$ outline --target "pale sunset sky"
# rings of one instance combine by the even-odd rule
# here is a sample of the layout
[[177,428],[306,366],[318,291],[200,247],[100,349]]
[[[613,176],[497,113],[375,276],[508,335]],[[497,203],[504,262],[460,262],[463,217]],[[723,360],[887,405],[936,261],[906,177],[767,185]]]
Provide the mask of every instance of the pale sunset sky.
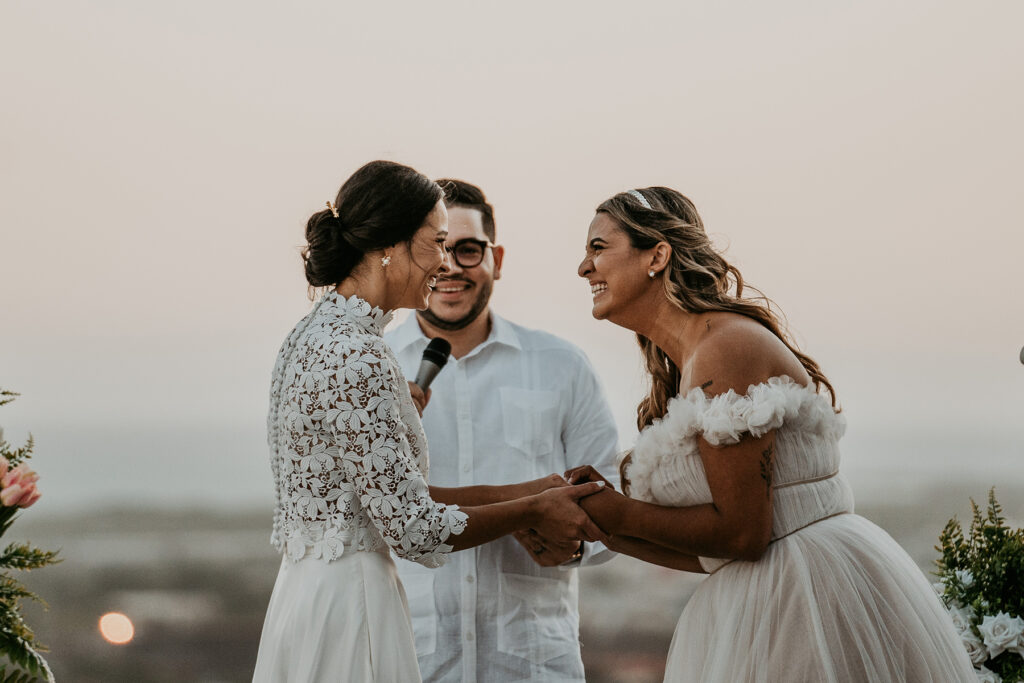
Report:
[[602,379],[627,446],[643,381],[635,343],[627,331],[590,318],[590,289],[575,275],[594,206],[621,189],[669,185],[694,199],[714,239],[746,276],[781,306],[800,342],[834,381],[849,422],[844,465],[859,488],[893,485],[892,471],[992,483],[1024,477],[1024,369],[1017,357],[1024,342],[1022,186],[1024,150],[1024,4],[1017,2],[544,2],[490,3],[36,2],[9,0],[0,10],[0,383],[24,396],[0,411],[9,438],[38,437],[36,465],[55,496],[74,506],[126,501],[264,504],[272,499],[263,425],[271,367],[280,341],[309,307],[299,254],[305,222],[362,163],[379,157],[406,163],[432,177],[460,177],[481,186],[495,205],[499,241],[508,248],[504,276],[495,288],[494,309],[512,320],[563,335],[587,351]]

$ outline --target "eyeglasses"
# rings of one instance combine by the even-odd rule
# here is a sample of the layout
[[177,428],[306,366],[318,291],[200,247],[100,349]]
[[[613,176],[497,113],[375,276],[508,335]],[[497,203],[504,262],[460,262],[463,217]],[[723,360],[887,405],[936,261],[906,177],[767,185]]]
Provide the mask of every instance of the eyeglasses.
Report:
[[495,246],[487,241],[470,238],[465,238],[457,241],[451,246],[445,245],[445,250],[452,255],[454,262],[459,266],[463,268],[470,268],[478,266],[482,262],[486,248]]

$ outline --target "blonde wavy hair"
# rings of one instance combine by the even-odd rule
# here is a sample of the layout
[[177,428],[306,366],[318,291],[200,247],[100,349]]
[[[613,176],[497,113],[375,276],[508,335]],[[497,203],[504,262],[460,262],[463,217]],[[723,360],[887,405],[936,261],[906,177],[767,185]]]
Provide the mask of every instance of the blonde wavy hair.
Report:
[[[714,249],[695,206],[692,201],[677,191],[663,187],[651,187],[638,190],[651,208],[646,207],[630,192],[619,193],[600,204],[595,211],[609,215],[627,235],[633,248],[647,250],[664,241],[672,248],[670,261],[660,275],[669,301],[691,314],[717,311],[737,313],[757,321],[780,339],[802,364],[818,391],[828,390],[834,410],[836,406],[836,392],[816,361],[798,349],[787,332],[784,319],[777,311],[778,307],[759,290],[746,284],[739,270]],[[637,405],[637,425],[640,430],[665,415],[669,401],[679,393],[680,370],[669,356],[644,335],[636,334],[651,381],[650,393]],[[632,453],[627,453],[620,466],[623,482],[628,481],[624,474]],[[746,290],[752,290],[757,296],[744,296]]]

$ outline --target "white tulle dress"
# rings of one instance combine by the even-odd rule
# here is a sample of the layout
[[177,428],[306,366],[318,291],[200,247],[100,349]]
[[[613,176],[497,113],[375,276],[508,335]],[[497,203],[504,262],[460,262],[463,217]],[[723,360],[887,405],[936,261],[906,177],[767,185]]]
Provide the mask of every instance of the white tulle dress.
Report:
[[466,515],[457,508],[432,501],[425,479],[428,463],[426,440],[401,369],[380,335],[390,316],[357,297],[343,298],[332,291],[299,323],[282,346],[273,375],[268,426],[271,464],[277,497],[272,542],[284,556],[267,611],[253,681],[260,683],[310,683],[343,682],[417,683],[420,679],[406,597],[390,553],[432,568],[442,565],[453,547],[445,542],[465,529]]
[[713,446],[737,443],[747,431],[756,437],[776,429],[772,540],[765,555],[755,562],[700,557],[701,566],[710,573],[687,604],[679,620],[668,655],[665,681],[693,683],[899,682],[944,683],[976,681],[972,666],[947,614],[921,571],[885,531],[854,513],[853,492],[839,471],[839,441],[846,423],[816,391],[782,376],[751,387],[745,397],[731,392],[709,398],[698,388],[672,399],[664,418],[645,428],[638,438],[628,471],[632,497],[658,504],[679,507],[713,502],[696,441],[700,435]]

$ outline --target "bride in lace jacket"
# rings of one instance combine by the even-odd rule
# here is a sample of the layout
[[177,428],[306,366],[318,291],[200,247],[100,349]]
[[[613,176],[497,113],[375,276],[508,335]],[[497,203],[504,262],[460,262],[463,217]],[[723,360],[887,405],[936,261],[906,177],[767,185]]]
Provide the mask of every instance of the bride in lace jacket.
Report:
[[[854,513],[853,493],[839,470],[839,442],[846,424],[836,409],[834,389],[815,362],[792,346],[766,299],[743,297],[743,277],[710,244],[696,209],[687,198],[669,188],[654,187],[617,194],[600,205],[590,227],[579,275],[591,282],[594,314],[636,332],[651,378],[651,391],[638,408],[639,437],[621,469],[629,498],[609,489],[582,501],[583,506],[610,537],[610,548],[665,567],[710,574],[683,609],[668,656],[665,681],[694,683],[906,681],[944,683],[974,680],[973,670],[951,622],[921,571],[884,531]],[[567,472],[570,482],[599,478],[591,467]]]
[[443,564],[447,554],[529,528],[567,540],[597,540],[605,537],[578,505],[579,499],[602,489],[603,482],[569,486],[558,475],[511,486],[428,487],[428,450],[418,413],[429,398],[407,381],[381,334],[395,308],[425,308],[436,276],[447,270],[447,217],[441,187],[412,168],[380,160],[361,167],[340,189],[336,201],[310,218],[306,228],[305,272],[310,286],[330,288],[285,340],[272,373],[267,436],[276,496],[272,543],[284,555],[265,619],[254,676],[259,682],[377,681],[403,683],[420,680],[406,601],[390,552],[432,568]]

